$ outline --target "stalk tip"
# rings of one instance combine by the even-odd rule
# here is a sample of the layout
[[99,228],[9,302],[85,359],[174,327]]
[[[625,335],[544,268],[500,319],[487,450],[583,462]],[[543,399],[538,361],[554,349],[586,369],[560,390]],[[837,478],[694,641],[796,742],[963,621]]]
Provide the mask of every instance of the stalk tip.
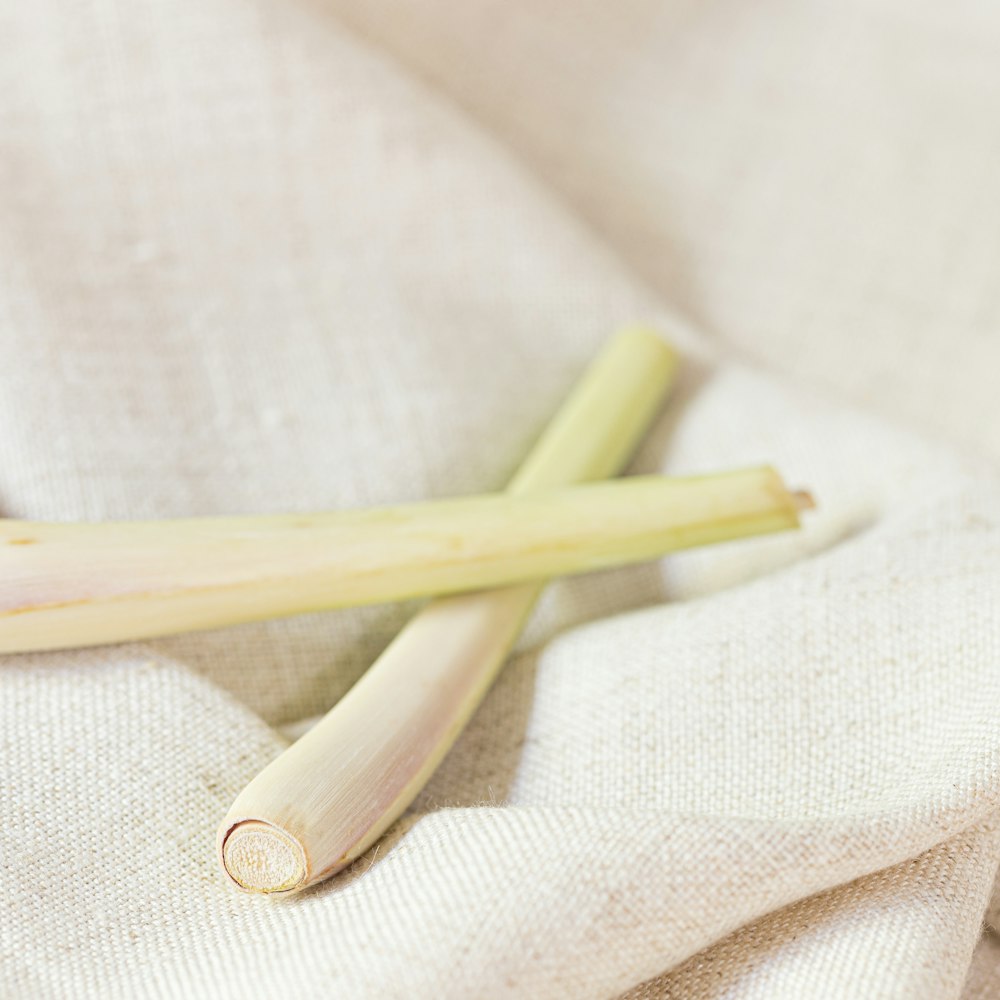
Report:
[[794,490],[791,494],[795,508],[799,511],[811,510],[816,509],[817,504],[811,493],[805,490]]

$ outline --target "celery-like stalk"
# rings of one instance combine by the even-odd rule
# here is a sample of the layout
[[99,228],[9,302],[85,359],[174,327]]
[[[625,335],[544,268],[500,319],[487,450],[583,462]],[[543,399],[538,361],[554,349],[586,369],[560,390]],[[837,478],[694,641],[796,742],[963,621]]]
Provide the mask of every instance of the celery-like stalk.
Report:
[[0,523],[0,652],[90,645],[219,626],[322,609],[481,589],[646,560],[678,549],[798,526],[797,502],[772,469],[766,467],[688,478],[646,477],[515,495],[488,495],[385,508],[324,514],[91,524]]
[[[488,690],[544,584],[533,583],[435,600],[409,623],[366,674],[321,721],[266,768],[240,793],[219,829],[218,848],[224,872],[243,890],[265,893],[295,892],[341,869],[368,848],[401,813],[427,781]],[[723,476],[671,481],[651,479],[595,488],[593,518],[571,544],[578,555],[587,547],[589,566],[625,560],[628,556],[795,526],[801,498],[786,491],[772,470],[758,469]],[[508,488],[516,496],[617,472],[625,462],[649,423],[673,378],[674,354],[650,332],[635,330],[618,335],[590,368]],[[564,502],[583,492],[564,492],[552,510],[553,519],[521,554],[538,571],[549,575],[569,549],[544,547],[580,513]],[[526,513],[506,527],[525,541]],[[628,526],[636,530],[629,541],[609,536]],[[620,509],[612,500],[622,488],[630,492]],[[599,555],[597,537],[607,533],[607,545]]]

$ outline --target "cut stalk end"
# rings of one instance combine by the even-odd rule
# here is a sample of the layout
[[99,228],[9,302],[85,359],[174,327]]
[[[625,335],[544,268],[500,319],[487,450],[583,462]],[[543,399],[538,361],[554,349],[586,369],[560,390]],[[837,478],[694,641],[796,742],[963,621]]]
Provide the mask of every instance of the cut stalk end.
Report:
[[224,869],[236,885],[245,891],[266,894],[294,891],[304,885],[307,875],[307,865],[304,851],[300,843],[283,830],[264,821],[251,819],[241,821],[230,827],[221,844],[221,854]]
[[816,509],[817,505],[816,501],[812,494],[806,490],[795,490],[791,492],[792,500],[797,511],[803,511]]

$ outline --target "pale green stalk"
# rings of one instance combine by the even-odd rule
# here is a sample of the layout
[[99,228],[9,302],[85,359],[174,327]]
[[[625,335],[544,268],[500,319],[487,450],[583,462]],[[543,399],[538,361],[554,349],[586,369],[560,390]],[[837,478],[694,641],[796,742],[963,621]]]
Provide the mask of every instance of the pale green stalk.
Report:
[[[537,582],[434,601],[416,616],[336,707],[254,779],[238,797],[220,827],[218,845],[223,868],[239,888],[264,893],[294,892],[341,869],[373,844],[421,790],[488,690],[544,584]],[[510,485],[509,493],[520,496],[581,480],[612,475],[624,465],[654,415],[671,382],[675,367],[674,354],[650,332],[632,329],[615,338],[578,385]],[[628,543],[620,536],[601,553],[590,549],[591,566],[619,561],[643,551],[702,543],[795,525],[797,502],[771,470],[753,471],[682,481],[647,480],[600,487],[602,500],[572,546],[584,546],[615,524],[647,525]],[[565,502],[577,493],[564,492],[550,522],[533,544],[540,544],[576,516]],[[621,488],[631,489],[628,502],[613,514],[609,500]],[[645,518],[654,512],[655,529]]]

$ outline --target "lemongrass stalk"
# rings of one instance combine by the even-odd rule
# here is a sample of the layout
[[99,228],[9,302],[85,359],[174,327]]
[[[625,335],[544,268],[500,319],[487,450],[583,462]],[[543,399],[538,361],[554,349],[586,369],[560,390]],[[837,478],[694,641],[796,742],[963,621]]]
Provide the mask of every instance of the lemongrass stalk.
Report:
[[[414,617],[348,694],[317,724],[259,774],[237,798],[219,829],[218,846],[222,868],[240,889],[266,893],[295,891],[339,870],[367,849],[402,812],[426,782],[488,690],[542,590],[544,582],[533,582],[500,589],[436,599]],[[677,366],[676,353],[650,331],[634,328],[618,333],[589,367],[510,482],[507,493],[520,494],[613,475],[624,466],[672,386]]]
[[[415,617],[337,707],[255,778],[237,798],[219,830],[218,845],[222,868],[240,889],[264,893],[292,893],[336,872],[364,852],[406,808],[434,771],[489,688],[544,584],[536,583],[436,600]],[[655,412],[673,377],[674,354],[647,331],[630,331],[615,338],[582,380],[508,488],[519,493],[614,473],[624,464]],[[784,497],[782,510],[796,507],[796,497]],[[773,474],[754,473],[766,479],[774,488]],[[716,520],[712,531],[730,530]]]
[[133,639],[322,609],[473,590],[646,560],[682,548],[797,526],[796,502],[771,468],[757,468],[694,478],[644,477],[515,496],[489,495],[367,510],[311,515],[96,524],[0,523],[0,652],[60,648]]

